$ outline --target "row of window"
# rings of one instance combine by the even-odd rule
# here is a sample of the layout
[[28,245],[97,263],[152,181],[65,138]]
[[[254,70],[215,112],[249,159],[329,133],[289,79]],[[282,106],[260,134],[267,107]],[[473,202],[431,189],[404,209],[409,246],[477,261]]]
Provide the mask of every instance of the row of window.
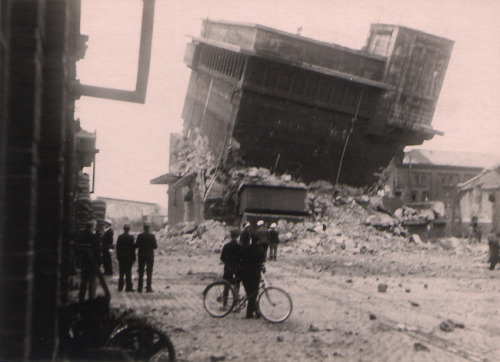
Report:
[[240,80],[243,72],[245,57],[244,55],[216,47],[208,46],[204,46],[201,48],[200,63],[206,67],[213,70],[235,79]]
[[266,62],[255,62],[255,67],[252,72],[250,81],[260,87],[286,94],[293,97],[309,99],[312,102],[337,107],[343,107],[350,110],[355,109],[360,101],[360,111],[367,112],[372,108],[376,98],[377,91],[368,87],[363,88],[362,86],[330,76],[283,65],[279,65]]
[[[428,172],[412,172],[411,176],[413,185],[418,186],[426,187],[431,185],[432,179],[432,174]],[[446,187],[455,187],[460,181],[460,175],[455,173],[451,174],[446,174],[442,173],[438,175],[441,186]],[[475,176],[474,174],[467,174],[463,176],[462,182],[467,180]]]

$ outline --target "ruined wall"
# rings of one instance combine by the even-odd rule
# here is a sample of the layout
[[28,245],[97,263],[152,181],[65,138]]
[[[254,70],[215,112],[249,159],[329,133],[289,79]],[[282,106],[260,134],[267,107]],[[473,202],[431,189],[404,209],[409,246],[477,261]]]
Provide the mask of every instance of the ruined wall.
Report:
[[73,148],[73,128],[74,96],[69,85],[76,75],[74,51],[75,47],[74,41],[79,32],[79,1],[70,2],[59,0],[35,1],[7,1],[0,4],[2,46],[1,57],[1,79],[2,127],[5,127],[2,142],[5,151],[0,153],[0,164],[5,173],[0,190],[0,223],[2,229],[0,235],[0,340],[0,360],[53,360],[57,346],[57,307],[62,296],[61,269],[61,254],[69,243],[71,229],[68,224],[72,214],[70,197]]
[[373,24],[367,46],[367,52],[387,57],[383,81],[393,86],[385,95],[375,118],[376,129],[385,124],[404,129],[412,129],[420,132],[420,138],[416,137],[413,144],[420,144],[425,140],[431,139],[433,135],[431,124],[437,102],[444,79],[454,42],[443,38],[404,27],[380,24]]

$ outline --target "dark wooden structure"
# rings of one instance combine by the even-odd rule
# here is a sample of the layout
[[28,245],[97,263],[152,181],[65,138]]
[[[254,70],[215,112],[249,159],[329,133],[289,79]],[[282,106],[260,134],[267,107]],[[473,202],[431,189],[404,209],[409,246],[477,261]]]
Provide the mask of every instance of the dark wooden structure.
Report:
[[246,165],[270,168],[277,173],[290,173],[294,178],[309,181],[323,179],[335,182],[339,175],[339,182],[356,186],[365,185],[375,180],[375,174],[408,145],[417,145],[440,133],[432,128],[431,123],[453,45],[452,41],[401,26],[377,24],[372,25],[366,46],[360,50],[353,50],[338,45],[321,42],[258,25],[211,21],[205,20],[200,34],[188,45],[185,60],[192,71],[183,112],[184,136],[189,138],[197,128],[202,136],[207,136],[213,153],[227,159],[229,144],[239,144],[238,151]]

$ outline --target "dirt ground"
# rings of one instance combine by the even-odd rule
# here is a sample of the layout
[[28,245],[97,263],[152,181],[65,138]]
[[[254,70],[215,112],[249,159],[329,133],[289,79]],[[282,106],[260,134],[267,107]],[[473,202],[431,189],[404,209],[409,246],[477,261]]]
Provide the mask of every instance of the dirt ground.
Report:
[[[272,324],[262,319],[246,320],[244,311],[219,319],[210,317],[202,306],[202,292],[208,283],[221,277],[222,269],[219,259],[220,245],[214,244],[212,252],[187,245],[180,240],[162,239],[155,261],[153,293],[140,295],[143,301],[136,311],[168,333],[174,343],[179,361],[462,361],[500,361],[500,268],[490,272],[487,267],[487,247],[484,243],[463,248],[459,251],[412,244],[399,248],[378,248],[373,252],[362,253],[343,250],[313,255],[289,246],[280,247],[278,261],[268,261],[266,276],[272,284],[286,289],[293,299],[294,307],[291,317],[282,324]],[[448,318],[453,331],[443,331],[439,325]],[[378,292],[378,286],[382,283],[388,284],[386,292]],[[112,287],[116,280],[115,276],[111,281]]]

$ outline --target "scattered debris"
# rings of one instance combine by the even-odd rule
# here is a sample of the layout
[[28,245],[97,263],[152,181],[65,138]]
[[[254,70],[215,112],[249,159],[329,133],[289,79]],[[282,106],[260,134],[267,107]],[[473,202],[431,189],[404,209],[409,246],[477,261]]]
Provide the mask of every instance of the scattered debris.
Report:
[[465,328],[465,325],[463,323],[457,322],[452,321],[454,320],[448,319],[443,321],[442,321],[440,325],[440,329],[444,331],[449,332],[453,331],[455,328],[459,328],[461,329]]
[[213,362],[223,361],[225,360],[225,356],[217,356],[214,355],[210,356],[210,361]]
[[449,332],[453,331],[455,328],[455,327],[454,323],[450,320],[445,320],[440,323],[440,328],[442,331]]
[[280,336],[277,337],[277,341],[279,342],[283,342],[284,341],[284,337],[280,335]]
[[414,349],[417,351],[422,351],[429,352],[430,350],[427,346],[419,342],[415,342],[417,343],[414,343]]
[[410,302],[412,306],[417,307],[419,307],[419,303],[412,301]]
[[388,285],[384,283],[380,283],[378,286],[378,291],[382,293],[386,292],[388,287]]
[[369,314],[370,320],[376,320],[377,318],[375,314],[371,313]]
[[313,324],[312,323],[309,327],[309,331],[314,332],[318,332],[319,330],[319,328]]

